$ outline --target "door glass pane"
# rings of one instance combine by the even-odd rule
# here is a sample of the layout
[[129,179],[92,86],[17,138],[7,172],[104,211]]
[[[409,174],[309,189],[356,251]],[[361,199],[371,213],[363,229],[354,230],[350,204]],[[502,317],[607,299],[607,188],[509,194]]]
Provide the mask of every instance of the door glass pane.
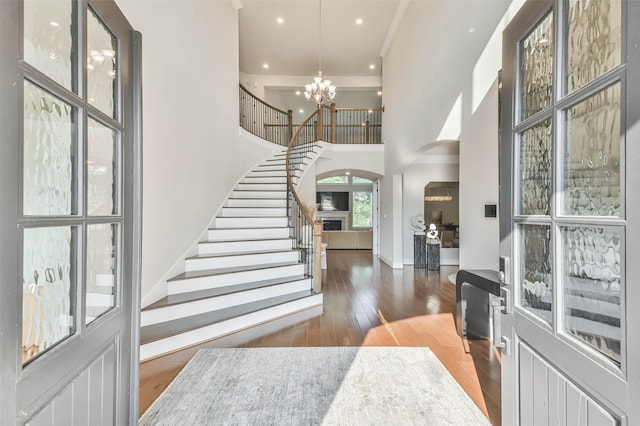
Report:
[[116,187],[118,180],[116,174],[118,169],[116,160],[117,148],[117,133],[113,130],[92,119],[88,119],[88,128],[87,167],[88,197],[88,215],[110,215],[115,213],[116,199]]
[[75,232],[70,226],[62,227],[34,228],[24,230],[23,251],[23,303],[22,326],[22,362],[25,364],[49,349],[75,332],[74,315],[74,297],[76,285],[75,276]]
[[352,226],[356,228],[363,227],[372,227],[372,193],[369,191],[353,191],[352,210]]
[[116,235],[117,226],[110,224],[87,225],[87,266],[86,289],[86,324],[90,323],[115,306],[116,262]]
[[550,323],[551,319],[553,289],[551,267],[552,261],[550,247],[550,227],[541,225],[521,225],[520,230],[520,263],[521,267],[520,274],[520,305],[541,318]]
[[65,215],[76,214],[75,187],[75,168],[76,156],[75,131],[76,109],[30,82],[24,81],[24,100],[25,104],[23,130],[24,134],[23,206],[25,215]]
[[74,23],[75,19],[74,2],[69,0],[64,1],[54,0],[24,0],[24,60],[49,77],[69,90],[73,90],[75,86],[76,42],[74,35],[76,33]]
[[89,8],[88,15],[88,62],[87,66],[88,72],[88,102],[111,117],[116,117],[116,111],[115,107],[116,103],[117,83],[117,60],[118,54],[116,46],[116,39]]
[[549,14],[520,44],[520,91],[521,95],[520,112],[521,119],[526,119],[550,105],[552,100],[553,64],[553,15]]
[[552,183],[552,127],[551,120],[547,120],[542,123],[525,131],[521,136],[520,145],[520,213],[524,215],[549,215]]
[[621,0],[569,0],[569,10],[567,16],[568,33],[566,51],[567,49],[567,89],[569,94],[621,63],[621,21],[622,17],[621,8],[622,4]]
[[564,324],[565,331],[601,352],[619,364],[620,360],[621,325],[621,260],[622,234],[620,229],[612,228],[567,227],[562,229],[563,247],[563,262],[562,281],[565,287],[563,291],[565,303]]
[[621,146],[620,115],[620,82],[602,91],[569,109],[565,114],[567,132],[565,172],[563,193],[565,213],[571,215],[621,216],[620,193],[620,168]]

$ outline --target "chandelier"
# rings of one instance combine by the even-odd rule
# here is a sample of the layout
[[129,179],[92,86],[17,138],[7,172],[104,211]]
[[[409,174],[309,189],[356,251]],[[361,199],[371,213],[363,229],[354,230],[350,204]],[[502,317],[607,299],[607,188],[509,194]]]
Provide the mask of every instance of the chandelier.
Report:
[[335,85],[332,85],[330,80],[323,80],[322,75],[322,8],[321,4],[322,0],[319,0],[319,52],[318,57],[319,67],[318,76],[314,77],[314,82],[305,85],[305,91],[304,95],[307,101],[314,101],[319,107],[324,104],[334,100],[336,93],[336,89]]

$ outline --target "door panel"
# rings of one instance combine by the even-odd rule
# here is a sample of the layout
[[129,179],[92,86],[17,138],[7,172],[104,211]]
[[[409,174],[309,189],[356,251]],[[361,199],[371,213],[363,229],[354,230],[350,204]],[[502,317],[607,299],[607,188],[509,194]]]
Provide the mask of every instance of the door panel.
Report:
[[3,291],[0,295],[0,373],[3,384],[0,390],[0,425],[26,424],[103,425],[135,423],[137,418],[140,209],[140,40],[113,1],[49,0],[22,0],[0,3],[2,49],[0,53],[0,125],[1,198],[0,221],[0,273]]
[[90,365],[77,376],[56,396],[31,418],[26,421],[31,425],[78,426],[99,424],[114,425],[115,399],[116,390],[114,385],[116,381],[114,368],[116,356],[116,344],[110,346]]
[[638,197],[630,182],[640,182],[637,167],[626,167],[629,157],[639,158],[640,145],[631,142],[640,111],[637,89],[627,81],[640,73],[640,54],[636,48],[638,33],[628,22],[638,22],[640,10],[634,3],[616,0],[588,1],[579,0],[555,1],[528,1],[503,33],[503,53],[500,170],[501,200],[501,254],[512,261],[502,283],[512,311],[502,316],[503,338],[508,347],[503,353],[503,424],[542,424],[627,425],[640,424],[640,408],[631,400],[640,390],[640,375],[632,360],[639,358],[640,350],[637,334],[627,332],[640,326],[638,310],[626,309],[639,301],[638,285],[640,266],[625,254],[638,249]]

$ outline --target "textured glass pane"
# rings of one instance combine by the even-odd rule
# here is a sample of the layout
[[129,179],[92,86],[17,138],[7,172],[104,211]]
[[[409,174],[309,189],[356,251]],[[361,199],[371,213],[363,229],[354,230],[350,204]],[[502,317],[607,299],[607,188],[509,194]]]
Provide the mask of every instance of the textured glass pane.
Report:
[[107,224],[100,224],[87,226],[87,266],[86,289],[86,324],[90,323],[115,306],[116,233],[117,225]]
[[71,227],[28,228],[24,230],[23,263],[22,363],[26,363],[49,349],[75,332],[73,308],[76,284],[74,278],[75,250],[74,233]]
[[116,60],[117,60],[116,40],[113,36],[90,9],[88,15],[88,98],[88,102],[110,116],[115,117],[116,112],[115,108],[116,102],[117,72]]
[[114,213],[117,180],[116,175],[117,171],[116,156],[117,151],[116,146],[117,140],[117,136],[116,132],[92,119],[89,119],[88,124],[87,170],[88,192],[88,215],[110,215]]
[[69,90],[73,90],[75,85],[74,76],[74,67],[76,63],[76,45],[74,23],[74,2],[70,0],[25,0],[24,5],[24,60]]
[[76,213],[74,195],[75,142],[74,140],[76,111],[73,107],[25,80],[24,87],[24,100],[25,104],[23,128],[24,132],[23,197],[24,215],[67,215]]
[[549,14],[520,44],[520,55],[521,119],[526,119],[551,104],[552,98],[553,66],[553,15]]
[[569,109],[566,114],[567,126],[566,158],[563,195],[565,214],[576,215],[620,216],[620,159],[621,155],[620,110],[620,84],[616,84]]
[[520,213],[526,215],[550,215],[550,201],[552,186],[552,125],[549,119],[542,123],[525,131],[521,136],[520,145]]
[[567,88],[570,93],[579,88],[621,63],[621,21],[622,17],[621,8],[622,0],[569,0],[569,11],[567,15],[568,27],[567,48]]
[[521,257],[521,270],[520,305],[547,321],[551,323],[552,299],[552,284],[550,242],[550,227],[538,225],[522,225],[520,229],[521,235],[520,249]]
[[564,329],[620,364],[621,316],[621,231],[617,229],[601,228],[567,227],[562,229],[563,243],[563,277],[565,305]]

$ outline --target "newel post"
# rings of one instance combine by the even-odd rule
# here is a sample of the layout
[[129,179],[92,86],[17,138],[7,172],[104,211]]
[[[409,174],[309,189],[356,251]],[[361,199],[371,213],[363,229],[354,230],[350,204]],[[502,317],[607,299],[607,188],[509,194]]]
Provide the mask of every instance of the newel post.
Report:
[[336,143],[336,131],[337,117],[337,113],[336,104],[332,102],[331,107],[331,140],[330,142],[334,144]]
[[365,126],[365,143],[368,144],[370,143],[370,122],[371,121],[367,120]]
[[287,112],[288,136],[287,145],[293,136],[293,112],[290,108]]
[[321,105],[319,105],[318,110],[318,116],[316,134],[316,141],[321,141],[323,138],[323,109]]
[[314,278],[313,289],[314,293],[319,293],[322,289],[322,263],[321,265],[322,257],[322,234],[323,226],[321,221],[316,220],[313,225],[313,232],[314,256],[313,263],[314,267],[313,274]]

